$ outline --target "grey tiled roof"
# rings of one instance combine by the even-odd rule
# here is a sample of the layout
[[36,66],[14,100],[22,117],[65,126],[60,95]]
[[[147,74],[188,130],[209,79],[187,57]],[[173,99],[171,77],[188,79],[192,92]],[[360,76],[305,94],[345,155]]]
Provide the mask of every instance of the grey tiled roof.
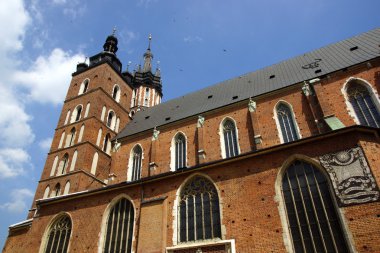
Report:
[[217,84],[155,106],[136,113],[134,118],[117,136],[118,139],[128,136],[172,122],[195,115],[230,104],[289,86],[303,81],[312,79],[378,57],[380,54],[380,27],[373,30],[345,40],[321,48],[302,55],[279,63],[254,72],[249,73]]

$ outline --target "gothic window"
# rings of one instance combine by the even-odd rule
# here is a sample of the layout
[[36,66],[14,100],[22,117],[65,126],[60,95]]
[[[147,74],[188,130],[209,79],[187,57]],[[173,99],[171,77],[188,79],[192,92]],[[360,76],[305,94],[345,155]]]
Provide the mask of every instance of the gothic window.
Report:
[[71,111],[69,109],[68,112],[67,112],[64,124],[65,126],[67,124],[70,116]]
[[277,117],[283,142],[284,143],[290,142],[293,141],[300,139],[296,130],[296,124],[293,115],[293,113],[289,106],[284,103],[279,103],[276,109]]
[[70,186],[70,181],[67,181],[66,186],[65,184],[63,195],[65,195],[69,194]]
[[69,158],[68,154],[65,154],[61,161],[60,160],[59,167],[57,172],[57,176],[61,175],[66,174],[66,170],[68,166]]
[[58,163],[58,158],[59,160],[58,156],[56,156],[53,162],[52,168],[51,171],[50,176],[54,176],[56,168]]
[[98,160],[99,154],[98,156],[98,152],[96,152],[93,157],[93,159],[91,168],[91,172],[94,176],[96,173]]
[[113,111],[109,111],[107,121],[107,126],[112,129],[114,129],[116,119],[115,114]]
[[132,252],[133,224],[134,226],[134,209],[132,203],[125,198],[121,198],[112,208],[108,217],[106,225],[106,229],[104,249],[104,253],[113,252],[125,252],[129,253]]
[[142,149],[140,145],[136,145],[133,150],[131,160],[132,158],[132,170],[131,181],[139,180],[141,176],[142,158]]
[[49,197],[50,189],[49,184],[45,189],[43,197],[43,199],[45,199]]
[[58,196],[60,196],[61,192],[61,187],[59,183],[57,183],[54,189],[55,190],[51,192],[51,196],[53,197]]
[[110,134],[107,134],[105,137],[103,147],[103,151],[107,153],[109,153],[109,152],[111,148],[111,138]]
[[144,102],[144,106],[149,106],[149,100],[150,90],[151,89],[147,88],[145,90]]
[[45,250],[46,253],[66,253],[68,248],[69,241],[71,233],[72,227],[71,219],[66,215],[64,215],[54,222],[54,224],[50,227],[47,240],[47,244]]
[[196,176],[186,183],[181,191],[180,196],[178,210],[179,242],[184,242],[209,239],[217,238],[221,238],[221,229],[220,214],[218,193],[214,185],[207,179],[200,176]]
[[85,79],[87,80],[84,80],[80,86],[79,92],[78,95],[80,95],[86,92],[88,88],[89,83],[89,79]]
[[224,148],[225,154],[225,158],[227,158],[235,156],[239,154],[238,142],[237,137],[236,131],[236,127],[234,123],[231,119],[226,119],[228,120],[225,120],[222,127],[223,127]]
[[174,144],[175,160],[175,169],[183,168],[186,167],[186,139],[184,135],[180,133],[179,133],[175,136],[174,140]]
[[73,114],[72,114],[70,123],[72,123],[80,120],[81,116],[82,109],[82,105],[78,105],[73,112]]
[[282,191],[285,203],[285,206],[289,224],[289,228],[295,252],[349,252],[344,237],[343,232],[333,200],[329,190],[329,186],[326,176],[312,165],[301,161],[295,161],[286,170],[282,180]]
[[68,134],[66,138],[66,142],[65,147],[69,147],[75,144],[74,143],[74,142],[76,134],[76,129],[74,128],[72,128],[70,132],[70,134]]
[[376,106],[372,97],[369,90],[363,85],[356,82],[349,83],[347,90],[347,94],[350,102],[361,125],[369,126],[374,127],[380,127],[380,114],[379,110]]
[[117,85],[115,85],[113,89],[113,91],[112,95],[113,99],[115,99],[118,103],[120,99],[120,92],[121,94],[120,89],[121,88]]

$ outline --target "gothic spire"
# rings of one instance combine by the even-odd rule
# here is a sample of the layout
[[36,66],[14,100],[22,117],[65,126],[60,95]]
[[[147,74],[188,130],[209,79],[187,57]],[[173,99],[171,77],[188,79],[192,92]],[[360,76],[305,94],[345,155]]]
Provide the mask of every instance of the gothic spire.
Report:
[[112,34],[108,36],[103,46],[104,51],[107,52],[116,54],[116,53],[118,49],[117,44],[118,44],[118,40],[115,35],[116,31],[116,29],[114,26]]
[[153,55],[150,48],[151,46],[151,42],[152,38],[151,33],[148,38],[149,40],[149,42],[147,50],[144,54],[144,61],[143,72],[150,72],[152,69],[152,63]]

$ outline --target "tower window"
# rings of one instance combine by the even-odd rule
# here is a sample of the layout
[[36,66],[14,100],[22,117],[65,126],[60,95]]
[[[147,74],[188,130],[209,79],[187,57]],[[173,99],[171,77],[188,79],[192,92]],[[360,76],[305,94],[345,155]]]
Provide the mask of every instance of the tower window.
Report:
[[282,180],[282,189],[289,226],[290,233],[293,241],[294,250],[296,253],[300,252],[349,252],[344,235],[330,191],[329,192],[328,180],[324,174],[310,164],[300,161],[295,161],[287,169]]
[[81,116],[82,109],[82,105],[78,105],[75,109],[72,114],[70,123],[72,123],[80,120]]
[[124,252],[131,253],[132,251],[133,226],[134,224],[134,210],[133,206],[131,202],[125,198],[121,198],[112,208],[109,214],[106,225],[105,241],[104,248],[104,253],[120,252]]
[[349,99],[348,99],[354,110],[355,114],[359,121],[361,125],[369,126],[374,127],[380,127],[380,113],[371,95],[369,90],[363,85],[357,82],[353,82],[348,84],[347,93]]
[[81,84],[79,90],[78,95],[80,95],[87,92],[89,83],[89,79],[85,79]]
[[109,152],[111,149],[111,138],[110,134],[107,134],[105,137],[104,141],[103,150],[104,152],[109,153]]
[[175,169],[183,168],[186,167],[186,140],[185,136],[181,133],[179,133],[175,136],[174,141],[175,157]]
[[115,99],[118,103],[120,100],[120,92],[121,94],[120,87],[117,85],[115,85],[113,89],[113,91],[112,95],[113,99]]
[[113,111],[109,111],[107,121],[107,126],[113,130],[114,130],[115,126],[116,119],[115,114]]
[[66,143],[65,147],[69,147],[73,145],[74,145],[74,141],[76,136],[76,130],[75,128],[71,128],[73,129],[69,132],[71,133],[67,135],[66,139]]
[[151,89],[147,88],[145,90],[144,102],[144,106],[149,106],[149,100],[150,90]]
[[61,191],[61,187],[59,183],[57,183],[55,187],[53,192],[52,193],[52,197],[59,196],[60,196]]
[[59,167],[57,172],[57,176],[62,175],[66,173],[66,170],[68,166],[69,158],[68,154],[65,154],[59,164]]
[[284,143],[291,142],[299,139],[299,137],[296,130],[295,120],[294,120],[292,111],[289,106],[284,103],[281,103],[277,106],[276,111],[278,120],[280,128],[282,138]]
[[51,226],[48,234],[47,243],[45,250],[46,253],[55,252],[66,253],[67,251],[70,237],[72,228],[72,224],[70,219],[68,215],[65,215],[60,218]]
[[133,150],[131,160],[132,158],[132,170],[131,181],[139,180],[141,176],[142,158],[142,149],[140,145],[136,145]]
[[221,238],[221,230],[220,213],[218,193],[214,185],[207,179],[200,176],[196,176],[184,185],[183,189],[181,190],[178,208],[178,221],[179,227],[178,236],[180,242],[185,242],[217,238]]
[[224,121],[223,126],[223,131],[225,158],[227,158],[235,156],[239,154],[238,142],[237,137],[236,131],[236,127],[234,123],[231,119],[228,119]]

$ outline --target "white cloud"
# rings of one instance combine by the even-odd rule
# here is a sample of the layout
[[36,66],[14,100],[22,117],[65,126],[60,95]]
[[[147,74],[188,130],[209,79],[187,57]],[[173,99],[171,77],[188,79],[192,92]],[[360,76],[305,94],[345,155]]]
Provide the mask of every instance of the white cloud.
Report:
[[202,42],[203,40],[203,38],[199,36],[188,36],[183,38],[184,42],[188,43],[195,42]]
[[25,212],[28,207],[29,203],[26,202],[30,202],[32,197],[33,197],[33,193],[31,190],[24,188],[20,188],[22,189],[18,189],[12,190],[11,195],[11,199],[10,201],[0,205],[0,208],[9,212],[13,212],[20,213]]
[[2,148],[4,149],[0,149],[0,178],[8,178],[17,176],[21,174],[25,171],[24,166],[30,161],[30,157],[27,152],[20,148]]
[[28,90],[27,93],[28,98],[39,103],[46,103],[59,104],[63,101],[69,85],[72,72],[74,72],[76,64],[84,60],[85,56],[80,54],[70,55],[71,54],[62,50],[63,49],[56,48],[47,56],[39,56],[27,71],[16,71],[13,76],[13,80],[16,84],[20,85]]
[[50,147],[52,142],[52,138],[47,138],[39,142],[39,145],[41,149],[45,150],[49,150]]
[[53,0],[53,3],[56,4],[64,4],[68,1],[66,0]]
[[159,0],[138,0],[138,1],[137,5],[140,6],[148,7],[153,3],[157,2]]
[[10,1],[2,1],[0,5],[0,24],[2,24],[0,33],[1,37],[1,42],[0,53],[5,54],[8,52],[14,52],[22,49],[22,41],[25,31],[26,25],[30,22],[30,18],[28,13],[25,8],[24,4],[22,0],[14,0]]

